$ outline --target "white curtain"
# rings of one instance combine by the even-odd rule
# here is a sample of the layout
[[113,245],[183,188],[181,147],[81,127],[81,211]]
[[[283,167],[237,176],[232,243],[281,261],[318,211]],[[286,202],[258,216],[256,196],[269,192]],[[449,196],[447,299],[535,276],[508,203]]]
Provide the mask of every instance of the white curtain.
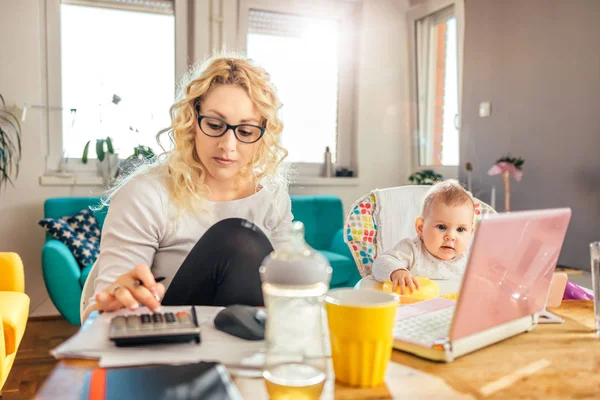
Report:
[[420,165],[432,165],[432,152],[430,151],[433,135],[433,124],[434,102],[435,90],[435,52],[436,48],[435,33],[435,28],[432,17],[428,16],[416,22],[417,70],[418,119],[418,131],[419,161]]
[[453,6],[422,18],[416,22],[417,93],[418,97],[418,135],[419,161],[420,165],[433,165],[433,149],[435,106],[437,37],[437,27],[453,17],[454,13],[454,8]]

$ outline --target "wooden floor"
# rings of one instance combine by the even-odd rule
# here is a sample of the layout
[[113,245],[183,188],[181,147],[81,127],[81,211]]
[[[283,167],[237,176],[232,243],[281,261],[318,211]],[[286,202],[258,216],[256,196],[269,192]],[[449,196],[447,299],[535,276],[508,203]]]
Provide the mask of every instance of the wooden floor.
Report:
[[2,391],[1,400],[11,400],[32,399],[52,370],[57,362],[48,352],[74,334],[79,328],[68,323],[65,319],[57,317],[43,317],[41,318],[32,318],[28,321],[24,337],[19,347],[15,362]]

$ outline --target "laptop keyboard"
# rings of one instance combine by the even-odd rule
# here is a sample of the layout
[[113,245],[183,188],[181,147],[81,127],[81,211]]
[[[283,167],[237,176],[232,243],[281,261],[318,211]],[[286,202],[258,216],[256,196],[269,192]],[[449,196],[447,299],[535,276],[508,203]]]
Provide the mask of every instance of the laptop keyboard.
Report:
[[397,321],[394,326],[393,335],[395,339],[406,340],[419,343],[430,343],[436,340],[448,337],[451,322],[455,307],[449,307],[443,309]]

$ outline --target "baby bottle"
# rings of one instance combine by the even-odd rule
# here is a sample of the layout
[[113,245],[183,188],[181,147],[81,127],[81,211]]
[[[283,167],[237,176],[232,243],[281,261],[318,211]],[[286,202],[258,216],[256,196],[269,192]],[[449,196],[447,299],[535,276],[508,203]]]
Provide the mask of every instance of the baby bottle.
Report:
[[300,222],[294,222],[290,228],[289,239],[285,246],[267,256],[264,260],[260,270],[264,300],[268,315],[265,334],[266,350],[263,376],[271,399],[319,399],[326,379],[326,327],[323,303],[324,294],[328,291],[332,270],[326,258],[308,245],[304,239],[304,225]]

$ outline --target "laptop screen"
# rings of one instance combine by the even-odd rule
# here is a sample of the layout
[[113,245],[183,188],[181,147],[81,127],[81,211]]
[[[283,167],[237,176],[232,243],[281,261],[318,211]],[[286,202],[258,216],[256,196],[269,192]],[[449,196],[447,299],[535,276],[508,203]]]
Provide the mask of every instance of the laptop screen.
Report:
[[472,246],[450,331],[450,340],[457,340],[500,324],[542,311],[545,305],[553,273],[555,269],[571,215],[571,210],[567,208],[560,209],[540,210],[486,215],[479,224]]

